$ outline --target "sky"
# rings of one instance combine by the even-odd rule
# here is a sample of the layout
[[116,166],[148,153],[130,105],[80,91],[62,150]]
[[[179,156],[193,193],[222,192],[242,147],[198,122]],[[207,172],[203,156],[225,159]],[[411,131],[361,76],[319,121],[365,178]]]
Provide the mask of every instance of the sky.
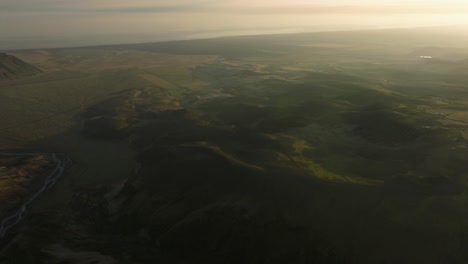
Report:
[[468,24],[468,0],[307,0],[0,0],[0,49],[32,48],[146,42],[179,39],[205,38],[221,36],[338,30],[424,26],[463,24]]

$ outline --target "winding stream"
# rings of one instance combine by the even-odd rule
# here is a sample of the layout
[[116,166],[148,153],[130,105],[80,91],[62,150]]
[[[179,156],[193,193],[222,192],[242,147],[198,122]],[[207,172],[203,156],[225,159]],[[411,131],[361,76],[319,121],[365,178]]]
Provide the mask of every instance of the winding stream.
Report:
[[64,154],[56,153],[26,153],[4,152],[0,152],[0,156],[29,156],[42,155],[46,156],[51,160],[56,163],[56,165],[46,178],[41,188],[36,192],[13,213],[9,216],[1,220],[0,227],[0,238],[3,238],[8,231],[22,220],[27,212],[28,206],[38,198],[43,192],[52,187],[63,174],[68,163],[71,163],[71,159]]

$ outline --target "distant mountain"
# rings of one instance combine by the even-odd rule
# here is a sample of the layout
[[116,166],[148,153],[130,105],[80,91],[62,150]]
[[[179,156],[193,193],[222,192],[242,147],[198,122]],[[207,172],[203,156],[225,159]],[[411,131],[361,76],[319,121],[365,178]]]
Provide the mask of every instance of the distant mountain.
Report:
[[3,53],[0,52],[0,80],[10,80],[33,75],[37,74],[41,72],[41,70],[21,60],[14,56]]

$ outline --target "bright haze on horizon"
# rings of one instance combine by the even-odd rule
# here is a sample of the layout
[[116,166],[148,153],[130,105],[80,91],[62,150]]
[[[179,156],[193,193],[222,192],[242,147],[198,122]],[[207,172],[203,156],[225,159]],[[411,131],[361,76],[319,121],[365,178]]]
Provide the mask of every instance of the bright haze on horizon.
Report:
[[468,24],[468,2],[464,0],[417,0],[397,1],[383,0],[379,1],[361,0],[236,0],[67,0],[1,0],[0,8],[0,49],[11,49],[129,43],[166,40],[204,38],[234,35],[285,33],[316,31],[363,29]]

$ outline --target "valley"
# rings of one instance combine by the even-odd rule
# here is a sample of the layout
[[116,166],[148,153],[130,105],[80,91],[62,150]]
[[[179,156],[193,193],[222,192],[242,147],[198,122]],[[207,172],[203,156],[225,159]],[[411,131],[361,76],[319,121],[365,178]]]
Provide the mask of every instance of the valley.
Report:
[[[0,243],[0,263],[359,263],[463,263],[467,259],[468,201],[468,132],[467,38],[427,30],[377,30],[363,31],[232,37],[214,39],[76,48],[29,50],[13,50],[8,53],[42,70],[37,75],[0,82],[0,150],[18,151],[34,149],[49,153],[63,153],[73,161],[54,185],[30,205],[30,212]],[[431,55],[432,59],[420,59],[421,55]],[[396,35],[400,41],[389,43]]]

